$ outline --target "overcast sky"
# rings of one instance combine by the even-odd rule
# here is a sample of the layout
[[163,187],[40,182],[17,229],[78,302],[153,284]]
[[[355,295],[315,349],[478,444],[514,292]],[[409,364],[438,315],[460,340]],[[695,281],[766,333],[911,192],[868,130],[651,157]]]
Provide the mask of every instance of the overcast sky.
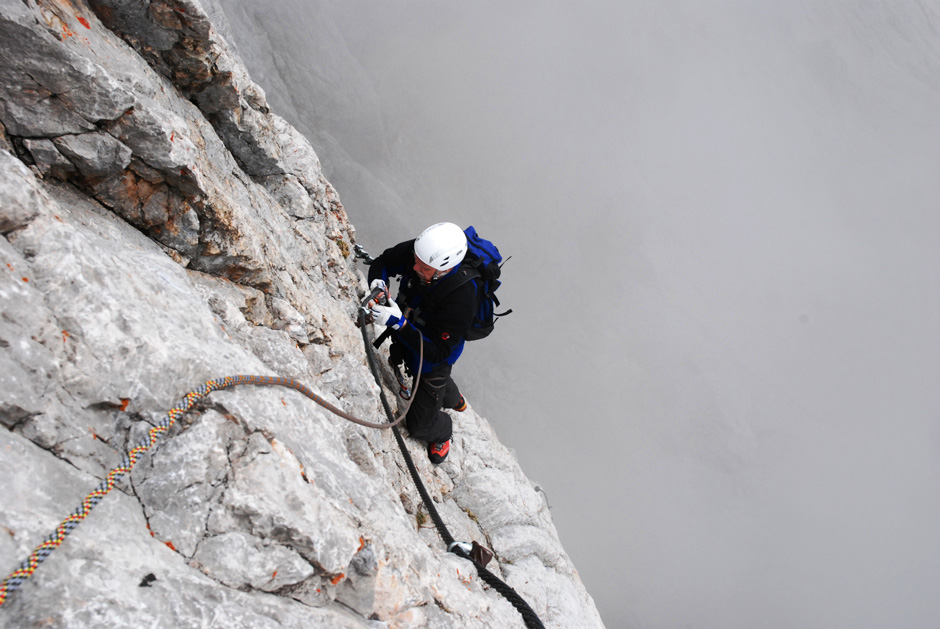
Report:
[[440,219],[473,225],[513,257],[505,268],[504,302],[515,310],[488,340],[470,345],[454,376],[550,498],[556,527],[608,627],[940,627],[940,323],[940,8],[935,2],[861,1],[454,2],[419,0],[340,2],[221,0],[253,76],[266,90],[276,113],[307,129],[367,249],[377,253]]

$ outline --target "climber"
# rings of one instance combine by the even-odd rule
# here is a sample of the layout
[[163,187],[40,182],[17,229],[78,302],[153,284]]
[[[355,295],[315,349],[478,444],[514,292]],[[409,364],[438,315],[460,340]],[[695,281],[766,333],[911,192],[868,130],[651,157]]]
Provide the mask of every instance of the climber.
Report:
[[[466,336],[471,327],[478,304],[476,280],[462,278],[460,268],[468,248],[466,235],[456,224],[443,222],[428,227],[416,239],[403,242],[384,251],[369,267],[370,289],[380,288],[386,291],[388,306],[370,302],[370,309],[376,325],[386,325],[392,340],[390,360],[394,367],[403,363],[407,373],[413,377],[419,363],[418,349],[423,336],[423,364],[419,387],[415,392],[405,422],[411,437],[428,443],[429,460],[437,465],[448,456],[452,434],[452,419],[442,408],[464,411],[468,405],[451,376],[452,367],[463,351]],[[402,275],[398,297],[392,301],[387,285],[389,278]]]

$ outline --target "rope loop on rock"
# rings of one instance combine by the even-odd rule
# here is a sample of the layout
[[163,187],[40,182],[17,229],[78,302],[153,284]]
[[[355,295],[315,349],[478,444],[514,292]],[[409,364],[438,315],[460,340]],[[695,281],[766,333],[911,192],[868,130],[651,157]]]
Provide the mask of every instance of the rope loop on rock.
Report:
[[30,578],[39,566],[89,514],[94,507],[112,490],[118,480],[131,470],[141,456],[156,444],[158,438],[172,427],[180,417],[191,409],[197,401],[214,391],[244,385],[282,386],[295,389],[327,410],[350,421],[367,427],[381,429],[392,428],[404,419],[408,408],[392,423],[369,422],[351,415],[328,402],[304,385],[291,378],[254,375],[237,375],[209,381],[188,393],[169,411],[161,422],[149,430],[146,438],[124,455],[120,465],[112,469],[96,488],[88,494],[79,506],[57,526],[55,530],[21,563],[19,567],[0,583],[0,607],[5,603],[9,595]]
[[[339,409],[294,379],[274,376],[246,375],[229,376],[207,382],[187,394],[169,411],[161,422],[149,430],[147,435],[139,444],[124,455],[120,465],[112,469],[101,482],[11,574],[0,583],[0,608],[4,605],[10,595],[32,576],[39,566],[91,512],[114,487],[118,480],[132,469],[140,457],[156,444],[160,436],[169,431],[180,417],[190,410],[198,400],[214,391],[242,385],[284,386],[296,390],[327,410],[350,421],[371,428],[392,429],[415,485],[430,516],[449,551],[472,562],[483,580],[507,599],[520,613],[529,629],[545,629],[537,615],[519,594],[469,555],[451,535],[436,509],[423,483],[397,426],[405,417],[408,410],[407,405],[399,417],[395,418],[379,379],[378,370],[363,316],[360,312],[362,333],[370,369],[379,387],[381,401],[389,421],[385,423],[375,423],[359,419]],[[423,345],[421,346],[418,375],[423,363]],[[413,385],[417,390],[420,374]]]

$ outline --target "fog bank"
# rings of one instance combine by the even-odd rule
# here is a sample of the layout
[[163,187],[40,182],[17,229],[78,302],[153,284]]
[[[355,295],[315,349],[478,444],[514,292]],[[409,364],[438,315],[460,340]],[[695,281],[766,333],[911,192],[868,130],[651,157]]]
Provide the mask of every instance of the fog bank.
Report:
[[[940,439],[940,330],[934,320],[938,305],[940,162],[940,14],[933,3],[687,2],[448,4],[414,1],[356,3],[264,3],[223,1],[241,50],[275,108],[309,132],[367,250],[380,250],[441,219],[475,225],[511,256],[501,296],[515,311],[489,340],[470,347],[455,373],[475,408],[483,412],[548,494],[563,542],[610,627],[830,627],[937,626],[940,607],[929,594],[940,586],[940,501],[936,493]],[[266,48],[248,36],[264,31]]]

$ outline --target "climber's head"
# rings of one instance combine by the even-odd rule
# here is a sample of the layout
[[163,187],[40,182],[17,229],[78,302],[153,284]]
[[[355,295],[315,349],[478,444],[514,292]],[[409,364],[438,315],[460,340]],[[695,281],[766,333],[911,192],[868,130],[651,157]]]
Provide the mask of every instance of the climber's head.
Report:
[[467,251],[467,239],[460,227],[452,223],[443,222],[433,225],[424,230],[417,238],[414,245],[415,261],[414,270],[423,281],[429,282],[442,276],[457,266],[463,259]]

